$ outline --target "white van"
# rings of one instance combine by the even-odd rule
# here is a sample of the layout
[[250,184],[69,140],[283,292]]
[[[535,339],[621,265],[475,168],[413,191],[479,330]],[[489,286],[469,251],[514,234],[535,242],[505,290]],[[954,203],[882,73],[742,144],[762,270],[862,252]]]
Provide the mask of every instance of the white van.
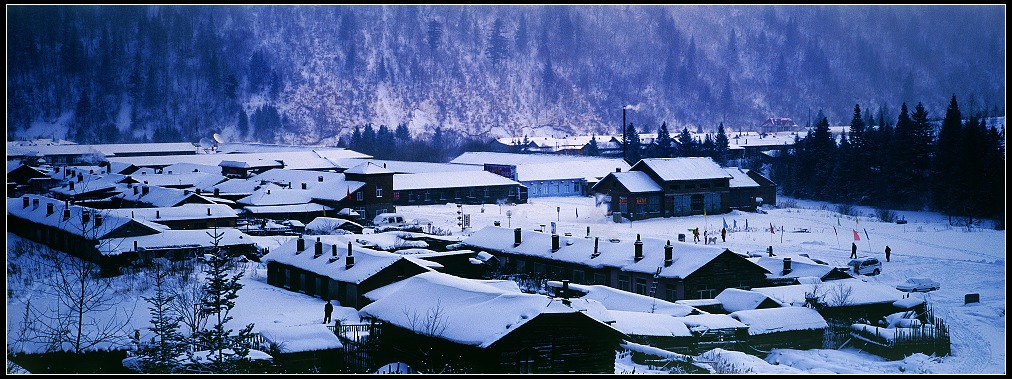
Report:
[[374,217],[373,224],[377,226],[404,226],[406,222],[402,214],[396,213],[381,213]]

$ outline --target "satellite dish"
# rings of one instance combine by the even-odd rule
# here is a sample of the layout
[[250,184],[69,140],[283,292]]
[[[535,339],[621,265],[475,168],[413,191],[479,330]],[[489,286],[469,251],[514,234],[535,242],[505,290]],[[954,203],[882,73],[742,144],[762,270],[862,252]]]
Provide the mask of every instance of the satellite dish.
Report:
[[214,133],[213,136],[214,141],[215,141],[219,144],[224,144],[225,142],[224,138],[219,134],[218,133]]
[[209,138],[205,137],[201,138],[199,142],[199,146],[204,149],[211,149],[214,145],[214,141]]

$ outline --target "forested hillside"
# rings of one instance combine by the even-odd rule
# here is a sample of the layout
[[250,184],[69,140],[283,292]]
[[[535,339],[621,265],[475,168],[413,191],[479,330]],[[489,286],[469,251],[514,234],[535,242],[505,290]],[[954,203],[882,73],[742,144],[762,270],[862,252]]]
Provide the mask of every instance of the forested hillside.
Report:
[[80,142],[196,141],[217,131],[232,141],[332,144],[368,123],[394,130],[403,124],[414,136],[431,136],[436,127],[474,137],[619,133],[623,106],[632,105],[629,119],[648,133],[666,121],[673,131],[686,127],[713,131],[721,121],[732,131],[756,125],[767,117],[790,117],[805,126],[820,108],[832,124],[849,124],[855,103],[895,120],[901,104],[922,102],[932,115],[943,114],[951,95],[958,95],[965,113],[1004,113],[1004,8],[1000,6],[127,6],[7,6],[7,139],[33,137],[41,130],[67,130],[65,137]]

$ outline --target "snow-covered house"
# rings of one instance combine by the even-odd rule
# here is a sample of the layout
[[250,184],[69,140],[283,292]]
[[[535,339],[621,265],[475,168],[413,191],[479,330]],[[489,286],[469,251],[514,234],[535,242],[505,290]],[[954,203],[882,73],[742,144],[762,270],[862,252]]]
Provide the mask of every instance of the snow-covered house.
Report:
[[362,233],[363,226],[352,221],[338,218],[326,217],[317,217],[307,224],[305,226],[305,233],[311,235],[321,235],[338,234],[338,231],[343,231],[349,233]]
[[158,186],[166,188],[185,189],[190,189],[195,190],[210,187],[226,180],[226,178],[216,173],[196,172],[181,172],[163,169],[161,174],[131,174],[130,177],[140,183]]
[[807,257],[801,256],[788,257],[784,256],[779,259],[768,257],[747,258],[771,272],[766,276],[771,285],[782,285],[799,284],[799,278],[803,278],[808,277],[817,278],[823,282],[835,280],[853,278],[850,274],[834,266],[824,264],[820,264]]
[[429,270],[423,261],[405,256],[361,247],[350,238],[342,235],[335,236],[316,236],[315,240],[302,237],[292,239],[264,255],[260,261],[267,263],[267,283],[276,286],[329,300],[337,300],[342,307],[362,308],[367,302],[363,294],[374,289]]
[[24,164],[19,161],[7,161],[6,185],[8,197],[15,197],[27,192],[41,193],[46,189],[54,185],[57,181],[49,176],[43,170]]
[[655,347],[669,351],[682,352],[692,352],[695,342],[695,336],[681,320],[668,314],[617,310],[609,309],[609,313],[617,320],[611,325],[616,329],[628,335],[633,342]]
[[243,212],[252,217],[282,220],[290,219],[306,223],[319,216],[334,216],[338,210],[347,207],[361,208],[366,204],[370,203],[373,199],[365,193],[366,183],[349,179],[343,174],[302,170],[274,169],[257,175],[242,182],[235,180],[230,180],[213,187],[213,191],[223,197],[234,197],[248,193],[248,195],[239,198],[235,201],[243,208]]
[[186,190],[170,188],[166,188],[153,185],[138,183],[128,183],[126,184],[117,184],[117,190],[118,194],[114,196],[119,202],[121,207],[149,208],[170,207],[175,207],[187,204],[211,205],[217,202],[201,195],[192,190]]
[[742,310],[730,313],[730,316],[748,326],[748,346],[761,351],[773,348],[787,348],[800,350],[822,348],[823,335],[828,325],[822,315],[814,309],[802,306],[790,306],[762,309]]
[[730,313],[742,310],[748,310],[774,308],[783,307],[780,303],[758,292],[734,288],[728,288],[719,293],[716,297],[720,302],[724,311]]
[[464,165],[481,165],[485,170],[518,182],[527,188],[529,197],[562,196],[585,196],[589,194],[589,189],[609,173],[618,170],[628,170],[630,166],[623,159],[559,155],[495,153],[464,153],[452,162]]
[[74,167],[66,167],[61,172],[53,171],[50,176],[60,181],[60,185],[49,190],[52,195],[58,199],[71,201],[94,200],[105,200],[119,193],[116,185],[132,181],[128,176],[116,174],[96,174],[92,171]]
[[266,343],[276,349],[271,352],[274,363],[282,367],[283,371],[290,372],[307,372],[311,369],[316,369],[322,373],[336,373],[343,369],[341,364],[344,347],[337,335],[324,324],[311,324],[309,325],[287,326],[261,329],[258,334],[263,337]]
[[642,159],[631,167],[628,171],[644,173],[633,176],[617,172],[609,173],[609,177],[622,176],[611,181],[608,176],[592,188],[592,192],[610,198],[609,214],[618,213],[627,218],[634,219],[690,215],[726,213],[730,208],[730,182],[733,177],[710,158],[691,157],[687,158],[656,158]]
[[614,373],[615,352],[628,336],[606,324],[615,320],[603,306],[591,300],[556,298],[507,290],[478,281],[435,272],[427,272],[377,289],[365,295],[374,301],[360,310],[361,317],[383,321],[381,348],[391,354],[385,360],[404,362],[424,373],[446,368],[453,372],[484,373]]
[[246,178],[276,168],[285,168],[284,164],[276,160],[270,159],[260,159],[238,160],[228,159],[220,161],[221,173],[222,175],[229,178]]
[[136,218],[158,223],[167,226],[172,229],[205,229],[213,227],[236,227],[237,214],[230,206],[222,204],[195,204],[191,203],[173,207],[149,208],[123,208],[106,210],[109,214],[127,218]]
[[570,280],[576,284],[597,284],[671,301],[686,299],[711,298],[726,288],[756,287],[762,284],[768,271],[733,252],[716,246],[682,243],[653,239],[607,239],[560,236],[546,233],[496,227],[482,228],[461,242],[470,249],[488,251],[500,259],[503,271],[521,273],[554,280]]
[[817,302],[816,308],[827,319],[838,320],[849,323],[859,318],[863,318],[867,320],[877,320],[900,309],[894,303],[904,298],[905,293],[891,286],[883,284],[866,282],[856,278],[839,280],[823,283],[813,283],[771,287],[752,288],[751,290],[762,293],[786,306],[803,306],[807,303]]
[[566,296],[598,301],[608,309],[614,311],[642,312],[660,314],[679,317],[700,312],[691,306],[674,303],[659,299],[602,285],[586,285],[566,283],[557,281],[550,281],[546,283],[557,297]]
[[250,236],[235,228],[226,227],[222,228],[179,230],[166,229],[157,234],[139,236],[106,238],[99,241],[98,248],[103,256],[117,256],[122,255],[140,258],[142,263],[152,258],[166,258],[174,260],[191,259],[216,247],[225,251],[228,255],[236,257],[240,256],[253,257],[258,250],[257,244]]
[[383,213],[396,212],[394,204],[395,199],[394,190],[394,172],[379,165],[370,162],[366,162],[343,171],[343,173],[348,181],[355,181],[364,183],[359,192],[352,193],[349,206],[343,206],[337,209],[348,207],[354,210],[367,220]]
[[468,204],[527,203],[527,188],[517,182],[486,171],[468,171],[466,172],[435,172],[411,174],[394,174],[393,179],[393,200],[396,205],[420,205],[443,204],[450,202]]
[[697,352],[706,351],[715,348],[736,349],[740,348],[740,344],[746,342],[748,338],[748,326],[726,314],[695,314],[675,318],[684,324],[694,334]]
[[747,174],[747,170],[737,167],[727,167],[723,170],[732,176],[729,182],[728,201],[730,209],[736,209],[746,211],[755,211],[759,194],[760,185]]

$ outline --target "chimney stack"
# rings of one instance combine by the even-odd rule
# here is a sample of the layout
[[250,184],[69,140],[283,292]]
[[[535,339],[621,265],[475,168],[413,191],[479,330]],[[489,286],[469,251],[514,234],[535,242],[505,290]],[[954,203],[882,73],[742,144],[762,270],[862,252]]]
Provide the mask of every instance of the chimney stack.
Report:
[[587,232],[586,237],[589,238],[590,236],[590,231],[591,233],[590,226],[587,226]]
[[33,199],[32,200],[33,210],[38,208],[39,206],[39,201],[41,201],[37,198]]
[[102,225],[102,215],[100,214],[96,214],[95,217],[95,227],[98,227]]
[[50,215],[54,213],[54,207],[53,203],[47,203],[47,211],[46,216]]
[[145,195],[149,193],[149,187],[145,186],[143,186],[142,189],[142,195]]
[[82,182],[83,180],[83,174],[79,173],[77,176],[77,180],[78,182]]
[[213,195],[216,197],[218,197],[220,193],[220,192],[219,188],[214,188]]
[[332,257],[329,258],[328,263],[332,263],[338,260],[338,257],[336,244],[332,244]]
[[322,176],[318,176],[318,182],[322,182],[324,181],[324,177],[321,175]]
[[28,207],[30,203],[30,199],[28,196],[24,196],[23,199],[23,208],[27,208]]
[[323,252],[323,245],[320,238],[318,236],[315,245],[314,259],[315,258],[317,258],[321,256]]
[[302,184],[301,182],[301,188],[302,190],[306,190],[307,189],[307,185],[304,181]]
[[75,189],[75,185],[73,181],[70,181],[69,184],[69,190],[74,191]]
[[568,299],[569,285],[569,280],[562,280],[562,285],[560,297],[565,298],[563,299]]
[[640,238],[640,234],[637,234],[637,239],[634,243],[634,261],[636,262],[640,261],[643,257],[643,243]]
[[211,209],[209,206],[207,209],[207,215],[210,216],[211,214]]
[[82,224],[87,224],[90,220],[90,211],[88,210],[82,210]]
[[297,240],[297,249],[296,254],[297,254],[302,251],[305,250],[305,241],[301,234]]
[[133,242],[133,250],[135,253],[138,249],[138,242],[139,241],[135,240]]
[[515,228],[514,231],[514,247],[520,246],[521,242],[521,228]]
[[354,258],[352,255],[352,247],[351,242],[349,242],[348,247],[348,255],[346,258],[346,270],[350,269],[354,266],[355,262],[354,263]]
[[591,256],[591,258],[595,258],[600,255],[599,248],[599,237],[595,237],[594,240],[594,250]]
[[70,218],[70,216],[71,212],[69,208],[65,208],[63,211],[63,219],[66,220]]
[[551,252],[555,252],[559,250],[560,246],[560,238],[558,234],[552,234],[552,243]]
[[156,218],[160,218],[160,210],[156,210]]
[[617,173],[621,173],[621,168],[617,167],[616,166],[615,172]]
[[783,274],[786,275],[792,272],[792,266],[791,259],[790,257],[787,257],[783,258]]
[[664,265],[665,267],[670,266],[673,262],[673,248],[671,244],[669,239],[664,247],[665,254]]

